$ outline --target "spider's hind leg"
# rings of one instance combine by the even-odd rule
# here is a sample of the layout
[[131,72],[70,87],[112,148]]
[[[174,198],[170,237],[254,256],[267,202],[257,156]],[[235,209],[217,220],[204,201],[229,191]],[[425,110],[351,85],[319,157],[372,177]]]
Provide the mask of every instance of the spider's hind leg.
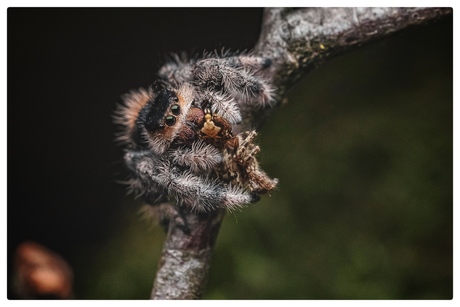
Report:
[[167,232],[172,222],[175,227],[177,227],[187,234],[190,233],[190,228],[189,228],[183,213],[180,207],[174,205],[169,202],[163,202],[161,203],[151,204],[147,204],[141,208],[141,212],[143,216],[150,220],[153,220],[159,223],[166,232]]

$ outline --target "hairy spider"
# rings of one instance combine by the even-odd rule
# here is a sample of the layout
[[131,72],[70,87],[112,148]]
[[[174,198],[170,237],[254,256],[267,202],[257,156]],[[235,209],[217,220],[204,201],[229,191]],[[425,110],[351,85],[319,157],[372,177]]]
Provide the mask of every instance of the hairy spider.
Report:
[[232,127],[242,121],[240,109],[243,104],[254,104],[261,107],[269,105],[272,101],[272,89],[262,75],[262,71],[271,65],[270,60],[249,55],[231,56],[223,54],[223,56],[209,55],[197,60],[186,60],[177,58],[160,68],[158,80],[148,89],[139,89],[123,96],[124,103],[117,108],[114,121],[124,128],[117,138],[126,145],[125,162],[131,173],[130,185],[132,190],[143,196],[147,203],[162,205],[174,198],[177,204],[200,212],[221,209],[234,209],[259,200],[259,194],[272,190],[277,185],[277,179],[270,179],[260,168],[255,156],[261,150],[252,142],[257,134],[254,130],[233,135]]

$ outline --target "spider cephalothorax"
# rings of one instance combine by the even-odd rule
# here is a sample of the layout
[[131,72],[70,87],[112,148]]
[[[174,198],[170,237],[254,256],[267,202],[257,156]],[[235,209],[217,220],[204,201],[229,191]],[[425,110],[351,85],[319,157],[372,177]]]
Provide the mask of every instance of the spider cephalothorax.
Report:
[[214,57],[208,56],[200,60],[176,61],[165,64],[159,71],[159,80],[148,90],[140,89],[123,96],[124,104],[119,106],[116,112],[116,122],[122,125],[123,130],[118,138],[126,145],[125,163],[132,173],[130,184],[133,190],[142,195],[149,204],[162,204],[174,198],[177,203],[198,211],[207,211],[221,208],[234,209],[259,199],[259,194],[272,190],[276,186],[277,180],[271,180],[260,168],[255,155],[261,150],[253,142],[256,132],[252,131],[234,134],[231,129],[242,120],[240,109],[243,104],[269,105],[272,99],[272,90],[260,72],[269,66],[270,60],[244,55],[246,56]]

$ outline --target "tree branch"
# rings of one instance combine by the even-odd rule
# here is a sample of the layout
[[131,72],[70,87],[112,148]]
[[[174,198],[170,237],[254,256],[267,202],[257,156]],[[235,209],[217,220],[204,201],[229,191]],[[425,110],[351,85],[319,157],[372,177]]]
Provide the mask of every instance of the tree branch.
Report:
[[183,214],[190,232],[185,232],[172,221],[169,226],[166,240],[158,266],[156,278],[151,295],[151,299],[197,299],[201,298],[204,290],[210,265],[211,255],[224,215],[224,211],[217,211],[206,214],[195,214],[183,210]]
[[309,8],[297,9],[275,8],[265,10],[261,36],[254,50],[255,54],[272,60],[273,64],[268,73],[278,90],[277,95],[281,98],[288,89],[306,73],[315,68],[331,57],[348,52],[363,45],[385,37],[398,31],[434,21],[446,15],[452,14],[452,9],[448,8]]
[[[267,70],[266,75],[276,89],[276,104],[280,104],[287,91],[307,73],[333,57],[352,51],[364,45],[384,38],[392,34],[431,23],[452,14],[452,8],[302,8],[298,9],[288,8],[265,8],[261,34],[254,50],[255,55],[272,59],[272,66]],[[255,108],[248,108],[243,110],[244,126],[253,126],[256,122],[260,126],[272,108],[259,109]],[[243,131],[245,127],[238,127],[236,131]]]
[[[448,8],[304,8],[300,9],[274,8],[265,10],[260,38],[253,51],[256,55],[270,59],[272,64],[265,74],[276,89],[276,102],[274,106],[265,108],[249,106],[242,110],[243,122],[233,128],[235,133],[260,126],[273,107],[280,104],[287,91],[305,74],[332,57],[348,52],[365,44],[381,39],[399,31],[428,23],[452,14],[452,9]],[[208,273],[212,251],[225,212],[215,212],[207,214],[196,214],[184,211],[185,220],[191,231],[186,234],[175,222],[171,221],[159,265],[151,299],[192,299],[201,298]]]

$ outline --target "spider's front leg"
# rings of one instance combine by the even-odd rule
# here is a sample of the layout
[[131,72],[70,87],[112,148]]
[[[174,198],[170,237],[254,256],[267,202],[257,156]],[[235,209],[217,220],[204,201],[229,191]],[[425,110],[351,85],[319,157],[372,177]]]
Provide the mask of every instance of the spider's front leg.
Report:
[[189,206],[191,210],[195,210],[199,212],[206,212],[221,209],[233,210],[241,207],[245,204],[249,204],[258,201],[259,197],[257,194],[249,192],[239,187],[228,184],[223,182],[218,179],[214,179],[209,177],[202,177],[195,175],[189,171],[182,171],[175,166],[165,165],[165,172],[160,179],[165,186],[167,186],[169,195],[173,196],[177,200],[179,205]]
[[148,174],[154,173],[154,167],[159,164],[158,159],[151,151],[136,151],[132,150],[126,152],[124,158],[126,165],[133,175],[129,182],[131,191],[135,192],[139,197],[140,195],[147,204],[142,210],[144,215],[154,220],[156,220],[166,229],[168,229],[170,223],[173,221],[175,225],[186,233],[190,231],[183,214],[179,208],[170,202],[167,194],[162,188],[149,178]]
[[[255,103],[262,107],[269,105],[273,99],[273,90],[269,84],[259,72],[269,62],[255,57],[253,61],[248,60],[252,57],[244,57],[244,62],[238,57],[230,57],[228,58],[207,58],[197,61],[193,69],[194,83],[201,88],[207,88],[229,94],[237,99],[237,103]],[[253,67],[259,64],[261,66],[256,69]]]
[[198,140],[189,147],[185,146],[170,150],[169,153],[172,163],[182,166],[186,168],[188,167],[192,173],[199,175],[200,174],[205,175],[207,174],[220,163],[222,162],[222,155],[220,151],[215,147],[211,145],[207,144],[203,140]]
[[210,105],[210,110],[213,114],[221,117],[228,121],[232,125],[241,123],[242,119],[240,108],[238,104],[234,98],[229,94],[225,94],[221,92],[206,89],[200,93],[200,99],[206,106],[206,104]]
[[189,170],[179,166],[164,158],[157,158],[154,154],[143,152],[128,152],[125,156],[126,163],[136,174],[139,179],[143,184],[143,189],[156,189],[176,199],[179,205],[184,205],[199,212],[204,212],[219,209],[226,209],[230,210],[239,208],[243,205],[255,202],[260,199],[258,195],[233,185],[225,183],[213,178],[195,175]]

